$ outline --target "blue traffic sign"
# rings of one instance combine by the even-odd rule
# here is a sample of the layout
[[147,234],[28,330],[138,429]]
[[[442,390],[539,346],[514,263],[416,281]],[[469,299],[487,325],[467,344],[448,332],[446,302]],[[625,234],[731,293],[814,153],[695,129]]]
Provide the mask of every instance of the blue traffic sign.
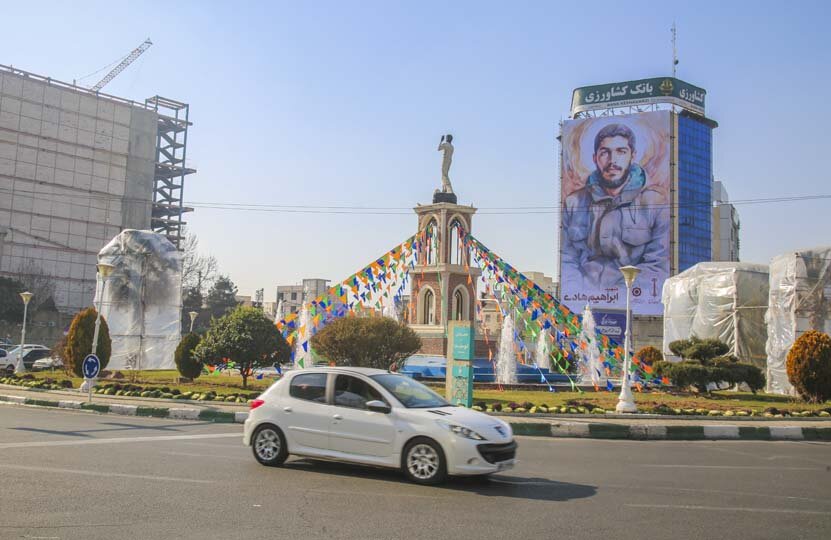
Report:
[[93,379],[97,377],[99,373],[100,369],[100,361],[98,357],[93,354],[88,354],[85,358],[82,364],[82,372],[85,378],[89,379]]

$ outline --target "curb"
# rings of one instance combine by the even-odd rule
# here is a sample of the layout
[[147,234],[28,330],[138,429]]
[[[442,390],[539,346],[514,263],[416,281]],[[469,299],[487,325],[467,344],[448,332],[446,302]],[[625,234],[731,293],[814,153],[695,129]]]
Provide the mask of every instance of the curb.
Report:
[[[765,426],[760,427],[731,425],[697,425],[691,426],[665,425],[633,425],[590,423],[559,422],[550,424],[540,423],[532,430],[525,429],[516,424],[511,424],[516,435],[539,435],[563,438],[573,438],[649,440],[787,440],[831,441],[831,427]],[[544,434],[547,428],[551,433]]]
[[84,410],[107,414],[188,420],[198,420],[225,423],[244,423],[248,416],[248,412],[230,412],[205,409],[154,407],[148,407],[120,404],[109,404],[89,403],[85,401],[59,400],[61,401],[29,398],[21,396],[0,395],[0,402],[4,402],[21,405],[38,406],[66,409]]
[[[722,425],[694,425],[690,426],[564,422],[509,422],[515,435],[561,438],[619,439],[638,440],[747,440],[762,441],[785,440],[831,441],[831,427],[766,426]],[[224,423],[244,423],[248,416],[248,412],[231,412],[206,409],[156,407],[145,407],[132,405],[87,403],[83,401],[37,399],[20,396],[0,395],[0,402],[22,405],[90,411],[106,414],[187,420],[197,420]]]

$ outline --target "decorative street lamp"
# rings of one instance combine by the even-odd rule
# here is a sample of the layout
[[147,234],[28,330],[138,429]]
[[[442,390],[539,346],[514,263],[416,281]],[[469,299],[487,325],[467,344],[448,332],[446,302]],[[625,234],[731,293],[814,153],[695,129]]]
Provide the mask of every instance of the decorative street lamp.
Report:
[[194,323],[199,313],[195,311],[191,311],[187,314],[189,314],[190,320],[190,328],[189,332],[192,333],[193,329]]
[[616,412],[621,413],[633,413],[638,411],[631,391],[629,379],[629,370],[631,359],[631,317],[630,298],[632,285],[640,272],[640,269],[634,266],[625,266],[620,268],[623,275],[627,289],[626,300],[626,327],[624,341],[625,342],[624,361],[621,378],[621,390],[618,403],[616,407]]
[[[98,304],[96,307],[96,318],[93,337],[91,354],[95,355],[97,352],[97,346],[100,328],[101,312],[107,277],[108,278],[115,268],[114,266],[106,263],[100,263],[97,265],[98,275],[101,279],[101,293]],[[80,391],[87,391],[92,387],[94,380],[86,378],[80,388]]]
[[23,360],[25,353],[25,343],[26,325],[28,305],[33,295],[30,291],[20,293],[20,296],[24,304],[24,313],[20,349],[15,369],[15,373],[21,373],[25,372],[25,366]]

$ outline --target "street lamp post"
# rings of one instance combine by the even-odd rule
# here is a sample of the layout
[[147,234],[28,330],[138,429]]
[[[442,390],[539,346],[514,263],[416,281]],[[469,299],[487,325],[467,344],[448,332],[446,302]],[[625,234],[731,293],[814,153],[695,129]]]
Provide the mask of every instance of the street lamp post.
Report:
[[627,289],[626,300],[626,326],[624,340],[624,361],[621,378],[621,390],[616,408],[616,412],[621,413],[631,413],[638,412],[631,389],[629,379],[629,371],[631,359],[631,317],[630,298],[632,285],[640,272],[640,269],[634,266],[625,266],[620,268],[623,275]]
[[[107,279],[115,268],[114,266],[106,263],[100,263],[97,265],[98,273],[102,282],[100,295],[98,304],[96,307],[96,318],[93,337],[91,354],[95,355],[97,352],[97,346],[100,329],[101,312]],[[94,383],[94,379],[86,379],[79,390],[86,391],[90,390]]]
[[24,313],[22,330],[21,335],[21,344],[17,362],[15,368],[15,373],[21,373],[25,372],[25,366],[23,360],[25,353],[25,340],[28,305],[33,295],[30,291],[20,293],[20,296],[24,304]]
[[192,333],[193,329],[194,323],[199,313],[195,311],[191,311],[188,313],[190,317],[190,328],[189,332]]

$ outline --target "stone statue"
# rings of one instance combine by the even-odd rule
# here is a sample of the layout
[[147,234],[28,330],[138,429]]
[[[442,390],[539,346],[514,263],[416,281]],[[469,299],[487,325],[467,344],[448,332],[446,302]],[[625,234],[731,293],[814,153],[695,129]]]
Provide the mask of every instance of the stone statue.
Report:
[[449,170],[451,165],[454,148],[452,144],[453,137],[450,133],[442,136],[437,150],[443,152],[442,167],[442,193],[453,193],[453,191],[449,176]]

